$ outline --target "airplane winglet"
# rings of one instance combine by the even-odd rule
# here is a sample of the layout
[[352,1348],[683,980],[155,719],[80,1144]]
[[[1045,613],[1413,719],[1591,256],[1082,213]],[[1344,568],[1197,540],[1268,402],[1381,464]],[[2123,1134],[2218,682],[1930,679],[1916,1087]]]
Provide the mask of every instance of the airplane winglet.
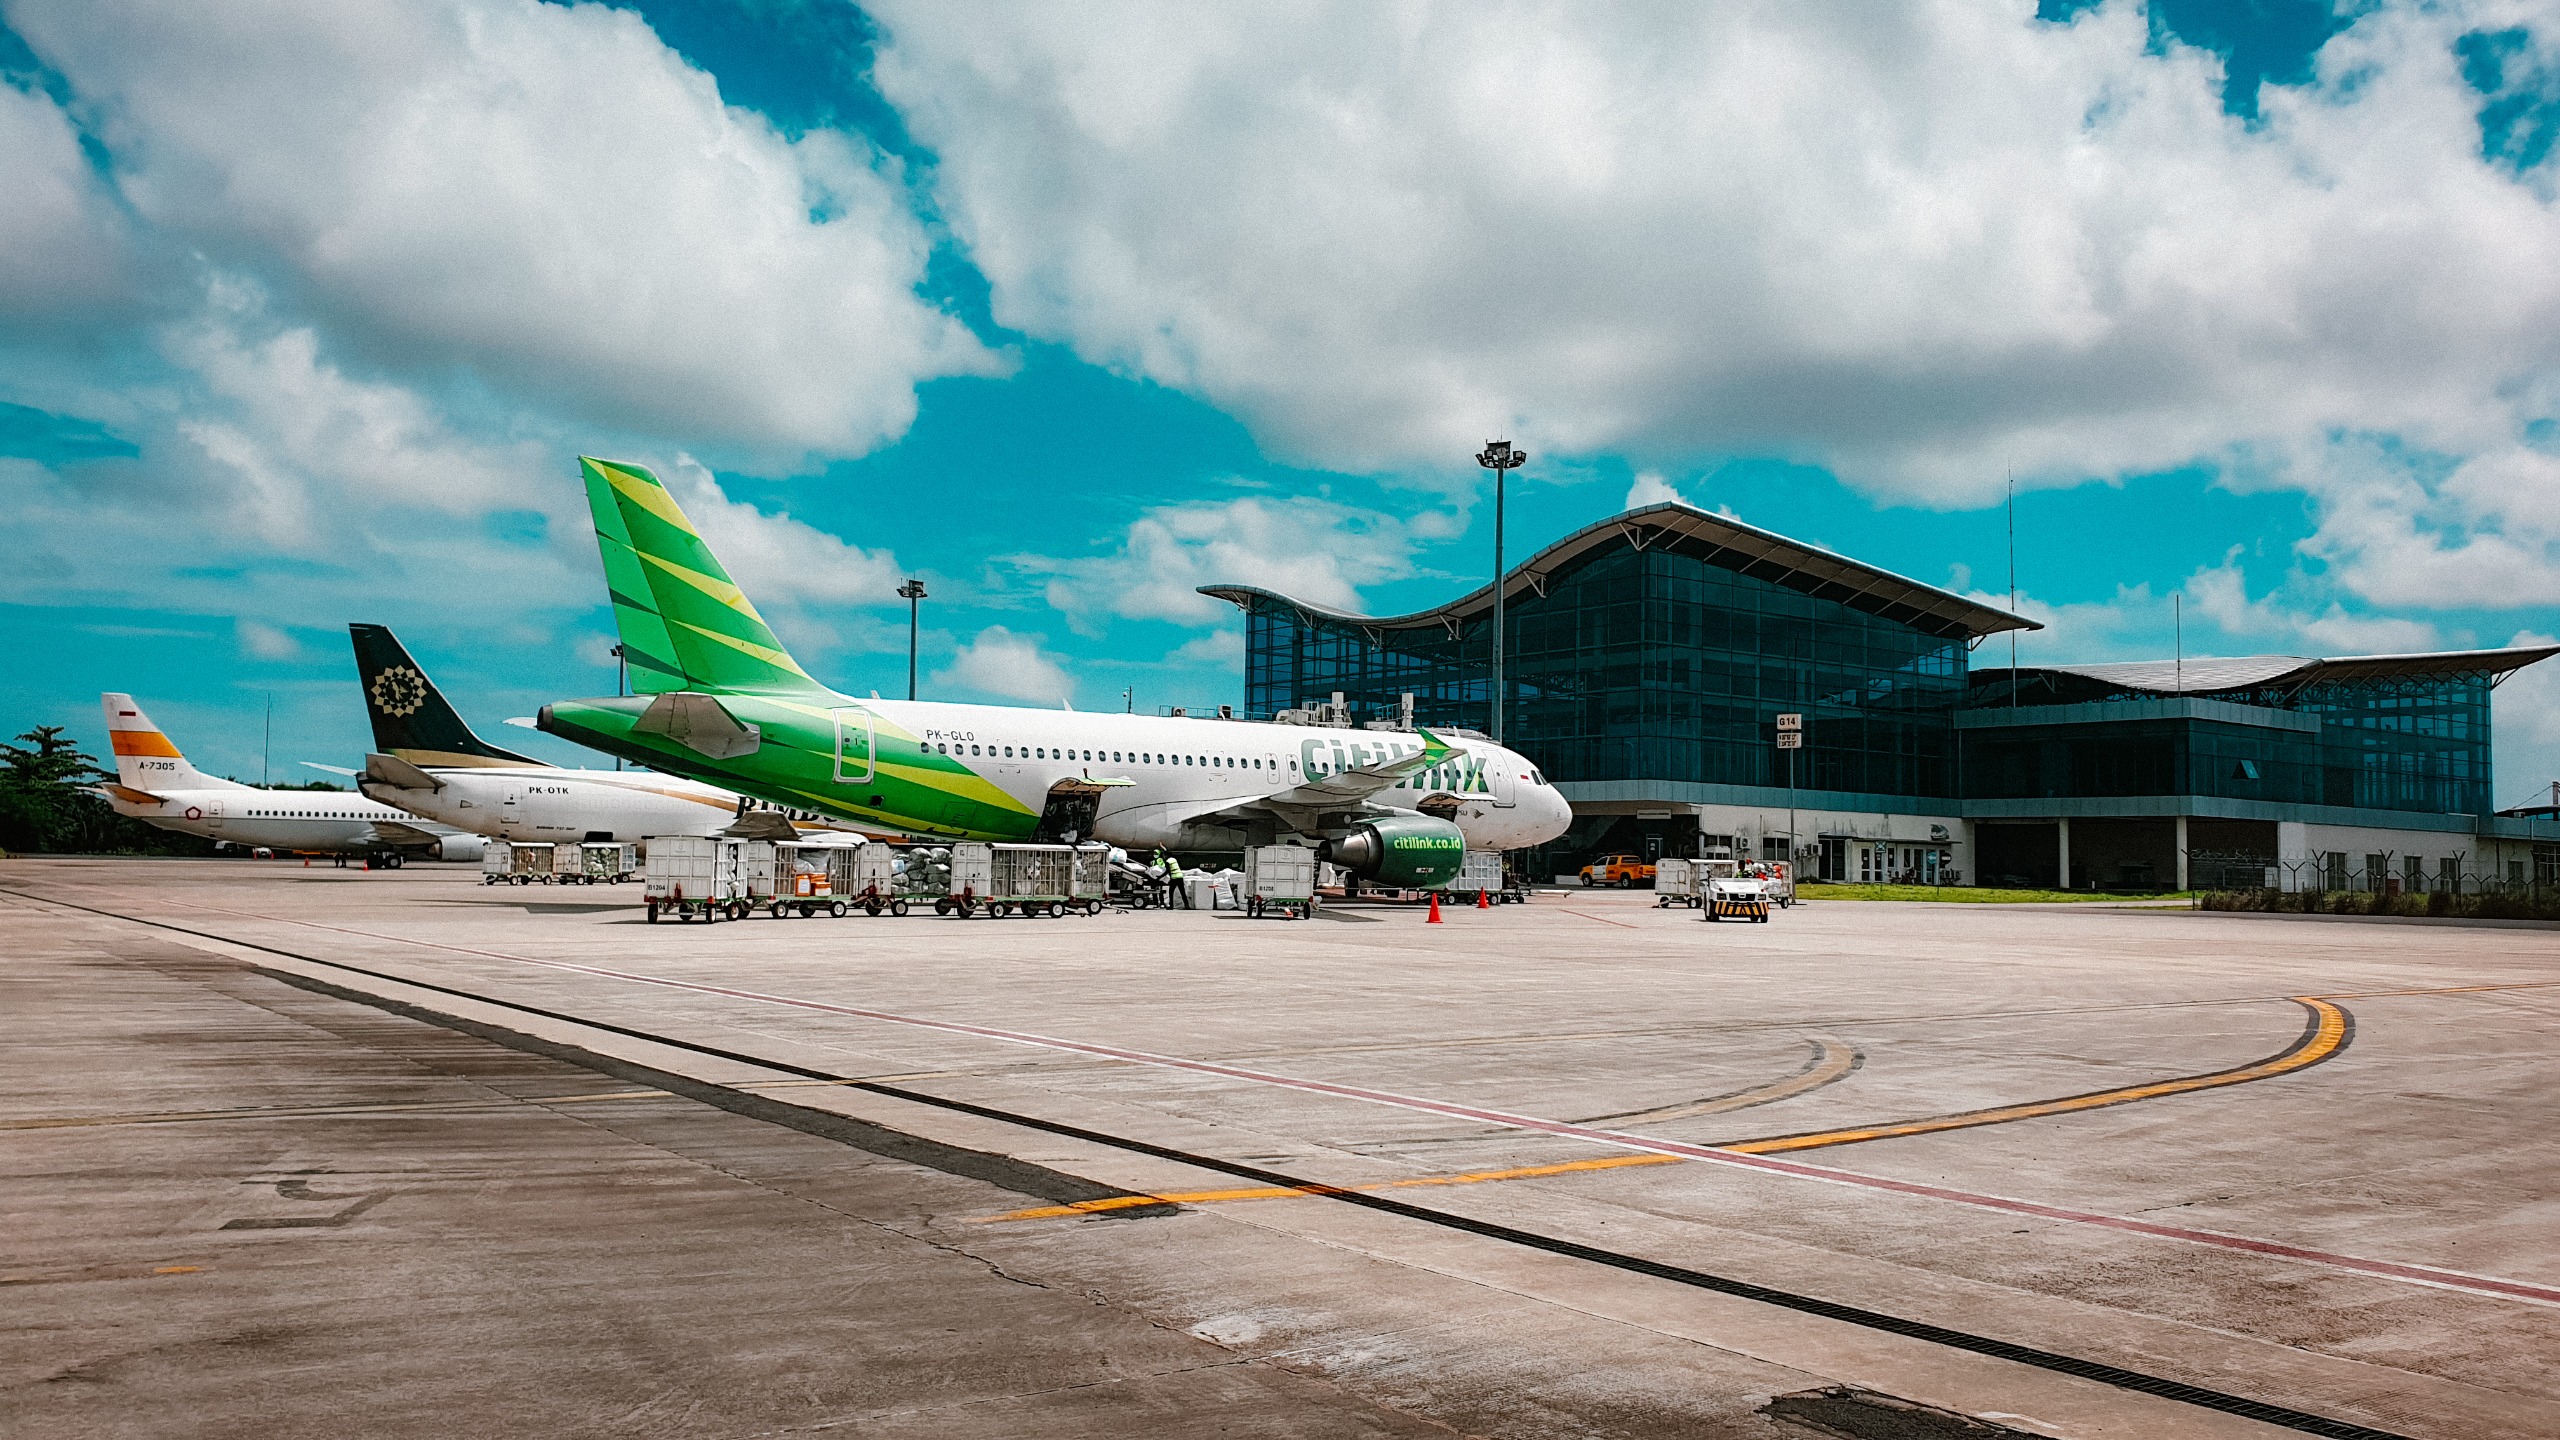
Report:
[[1457,748],[1449,745],[1429,729],[1416,725],[1415,732],[1425,743],[1423,754],[1424,768],[1438,765],[1447,757],[1458,752]]

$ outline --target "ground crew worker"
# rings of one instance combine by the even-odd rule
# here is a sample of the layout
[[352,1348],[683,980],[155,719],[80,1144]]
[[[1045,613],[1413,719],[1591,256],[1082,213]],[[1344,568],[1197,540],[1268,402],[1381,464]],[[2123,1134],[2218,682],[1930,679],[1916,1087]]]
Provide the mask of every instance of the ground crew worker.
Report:
[[1167,869],[1168,883],[1180,897],[1183,908],[1188,909],[1194,908],[1187,887],[1183,882],[1183,872],[1177,857],[1168,855],[1163,857]]

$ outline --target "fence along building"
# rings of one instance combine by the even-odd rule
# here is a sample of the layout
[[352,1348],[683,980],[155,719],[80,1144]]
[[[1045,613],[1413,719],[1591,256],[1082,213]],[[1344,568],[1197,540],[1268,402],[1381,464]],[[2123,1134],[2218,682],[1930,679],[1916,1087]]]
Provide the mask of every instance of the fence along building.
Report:
[[[2283,657],[1973,671],[1968,662],[1982,640],[2035,622],[1734,520],[1673,502],[1634,510],[1574,532],[1506,574],[1506,741],[1534,761],[1573,803],[1577,823],[1531,862],[1558,873],[1599,854],[1692,855],[1713,848],[1797,861],[1823,878],[2114,886],[2183,884],[2189,861],[2278,873],[2281,884],[2338,883],[2505,881],[2560,862],[2560,824],[2491,815],[2488,695],[2498,680],[2560,647],[2342,659]],[[1482,727],[1489,721],[1491,585],[1435,608],[1390,618],[1351,615],[1253,586],[1203,586],[1246,612],[1246,709],[1262,717],[1340,702],[1350,722]],[[1777,747],[1779,715],[1801,715],[1802,749]]]

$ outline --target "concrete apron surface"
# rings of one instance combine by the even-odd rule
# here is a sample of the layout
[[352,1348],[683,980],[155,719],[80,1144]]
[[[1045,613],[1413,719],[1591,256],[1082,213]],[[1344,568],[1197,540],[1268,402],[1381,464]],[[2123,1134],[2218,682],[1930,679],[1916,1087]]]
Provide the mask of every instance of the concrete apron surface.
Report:
[[[9,1387],[98,1432],[448,1425],[464,1403],[506,1428],[732,1434],[842,1420],[888,1433],[1018,1433],[1024,1425],[1214,1434],[1165,1414],[1238,1417],[1233,1433],[1820,1434],[1762,1412],[1772,1397],[1843,1384],[1974,1415],[2022,1433],[2131,1436],[2289,1433],[2172,1401],[1310,1196],[1262,1198],[1235,1176],[593,1029],[595,1021],[1382,1194],[1447,1212],[2067,1354],[2410,1435],[2546,1435],[2560,1327],[2544,1304],[1909,1194],[1755,1173],[1281,1085],[525,964],[540,959],[1228,1065],[1241,1072],[1719,1144],[1811,1135],[2233,1071],[2299,1042],[2309,995],[2352,1013],[2353,1031],[2313,1065],[2218,1088],[1786,1153],[1858,1175],[2550,1285],[2550,1149],[2537,1127],[2560,954],[2549,935],[2257,927],[2207,915],[1837,905],[1729,926],[1611,895],[1448,916],[1366,910],[1298,924],[1181,913],[1054,921],[820,920],[646,927],[620,891],[482,891],[461,873],[102,862],[0,865],[0,886],[574,1016],[565,1021],[4,895],[12,987],[9,1120],[142,1119],[0,1131],[16,1224],[0,1305],[41,1350]],[[809,1134],[245,973],[250,963],[604,1057],[1029,1167],[1019,1172]],[[1120,1190],[1187,1198],[1179,1209],[1112,1198]]]

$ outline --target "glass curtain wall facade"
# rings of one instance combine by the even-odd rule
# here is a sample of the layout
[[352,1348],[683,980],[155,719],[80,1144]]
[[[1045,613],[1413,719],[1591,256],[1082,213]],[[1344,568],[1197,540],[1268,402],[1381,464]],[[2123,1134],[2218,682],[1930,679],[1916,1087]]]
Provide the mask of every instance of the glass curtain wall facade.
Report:
[[[2490,814],[2490,682],[2480,674],[2321,683],[2294,692],[2247,691],[2195,696],[2320,717],[2318,730],[2309,731],[2180,718],[1966,729],[1964,742],[1967,796],[1986,799],[2184,795],[2419,813]],[[2024,705],[2065,705],[2160,697],[2111,688],[2083,677],[2046,673],[2023,684],[2019,700]],[[2010,703],[2007,676],[1984,676],[1969,700],[1979,715],[1995,716]]]
[[[1548,578],[1544,594],[1515,593],[1508,604],[1508,740],[1558,781],[1652,780],[1783,788],[1793,753],[1798,788],[1939,801],[1956,795],[1953,714],[1966,692],[1965,637],[1937,635],[1721,566],[1670,545],[1642,550],[1620,541],[1590,552]],[[1489,617],[1396,630],[1313,615],[1264,598],[1249,606],[1245,701],[1256,715],[1315,705],[1340,692],[1359,718],[1391,717],[1409,692],[1421,723],[1486,728],[1489,723]],[[1791,753],[1775,749],[1774,717],[1783,711],[1805,715],[1805,747]]]

